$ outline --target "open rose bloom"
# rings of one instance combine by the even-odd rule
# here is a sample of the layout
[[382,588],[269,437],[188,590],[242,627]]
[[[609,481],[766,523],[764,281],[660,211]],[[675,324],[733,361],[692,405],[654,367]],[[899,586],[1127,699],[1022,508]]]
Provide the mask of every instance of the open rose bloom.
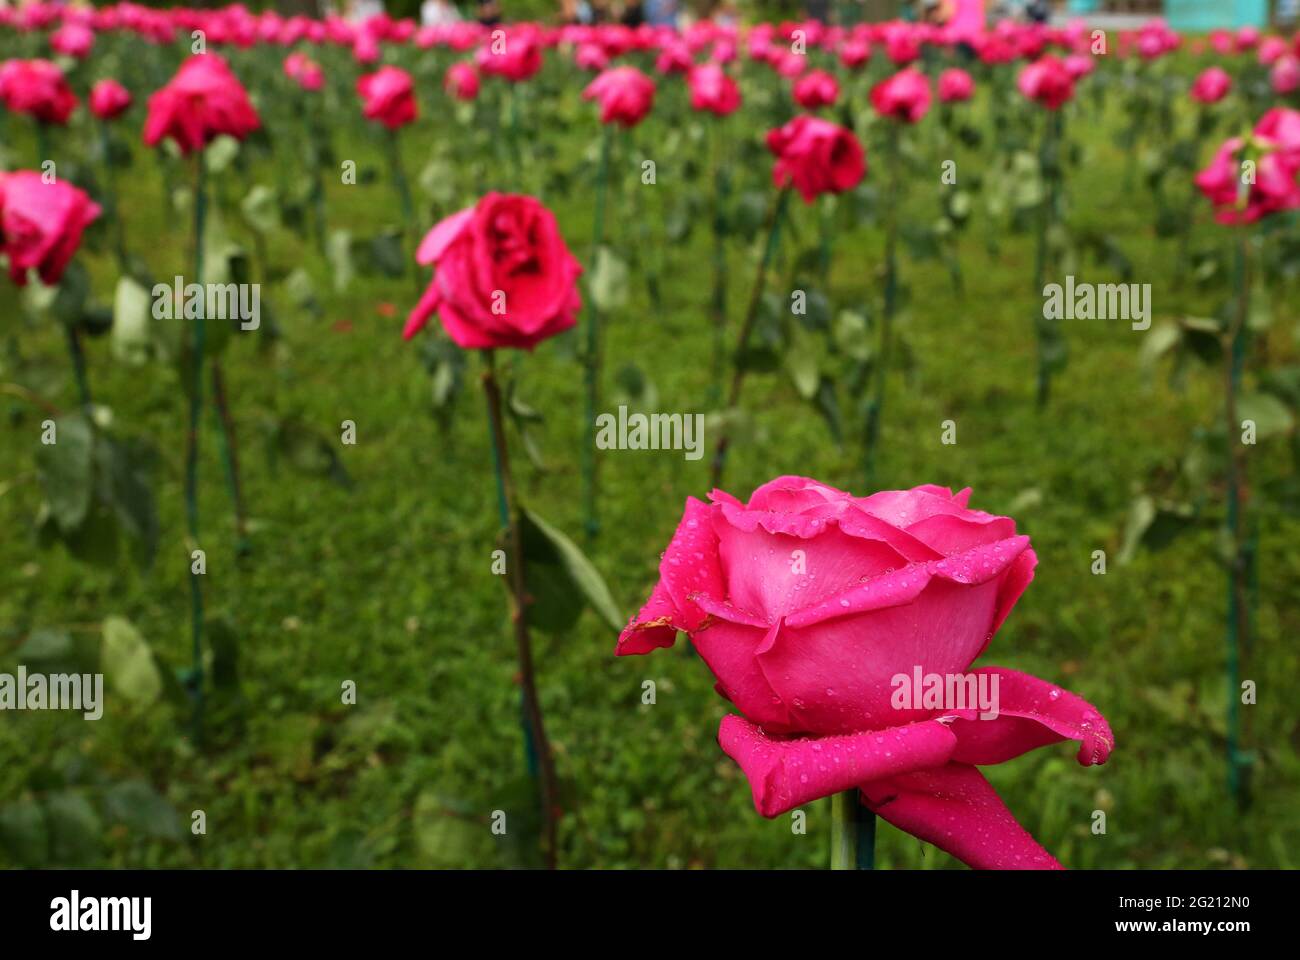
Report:
[[61,179],[46,183],[40,173],[25,170],[0,174],[0,253],[7,257],[11,280],[20,287],[26,285],[28,271],[35,269],[45,285],[57,284],[79,246],[84,229],[99,216],[101,209],[84,192]]
[[553,214],[531,196],[488,193],[474,206],[461,211],[434,225],[416,252],[417,263],[434,266],[434,279],[408,319],[403,334],[408,340],[425,327],[435,313],[451,339],[464,349],[531,348],[539,342],[573,326],[582,305],[576,282],[583,269],[563,241]]
[[861,145],[852,131],[831,122],[807,115],[799,115],[781,127],[769,131],[766,138],[768,149],[774,155],[773,182],[778,189],[793,186],[807,203],[812,203],[820,194],[844,192],[857,186],[866,174],[866,157]]
[[671,644],[684,631],[717,679],[716,689],[740,712],[722,720],[719,743],[746,773],[758,812],[768,817],[854,787],[866,805],[885,820],[977,868],[1056,868],[1061,865],[1022,828],[978,769],[1058,741],[1077,740],[1080,764],[1103,764],[1114,746],[1110,728],[1098,711],[1081,698],[1025,673],[989,665],[973,672],[996,692],[996,717],[982,718],[978,707],[932,708],[896,700],[898,675],[966,675],[1033,578],[1037,557],[1011,519],[968,508],[969,492],[927,485],[860,498],[809,479],[787,475],[762,485],[746,503],[717,490],[707,504],[691,498],[659,566],[660,579],[646,604],[619,636],[617,654],[642,654]]
[[202,149],[219,135],[226,135],[242,140],[260,126],[260,119],[245,90],[224,59],[215,54],[197,54],[188,58],[169,82],[150,97],[143,138],[146,145],[153,146],[170,137],[185,155]]
[[36,59],[27,61],[13,60],[0,64],[0,101],[10,112],[27,114],[43,123],[61,125],[66,124],[78,101],[59,67],[50,61]]

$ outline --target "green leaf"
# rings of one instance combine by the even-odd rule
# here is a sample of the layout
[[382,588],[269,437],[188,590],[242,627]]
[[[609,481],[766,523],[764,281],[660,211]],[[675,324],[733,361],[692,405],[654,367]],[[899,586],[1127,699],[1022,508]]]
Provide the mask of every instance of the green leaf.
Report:
[[240,208],[244,218],[257,233],[266,234],[276,230],[280,225],[281,221],[278,196],[275,190],[265,185],[255,185],[241,201]]
[[392,229],[376,235],[370,239],[370,257],[375,268],[387,277],[399,278],[406,272],[408,265],[403,248],[403,238],[400,230]]
[[223,172],[234,161],[240,150],[240,142],[233,137],[223,134],[214,139],[206,148],[204,160],[207,170],[210,174]]
[[[570,597],[574,588],[598,615],[615,631],[622,630],[623,619],[605,581],[580,548],[561,532],[525,508],[520,508],[519,514],[522,527],[525,555],[528,565],[525,572],[529,594],[537,597],[534,563],[542,567],[555,567],[565,575],[571,585]],[[544,578],[548,571],[539,571]]]
[[114,357],[132,365],[139,365],[149,360],[153,346],[153,335],[150,324],[152,305],[152,294],[131,276],[121,276],[118,281],[115,292],[113,306],[113,323],[111,331],[111,344]]
[[590,281],[590,292],[594,305],[602,312],[609,312],[622,306],[627,301],[628,287],[628,269],[626,264],[621,260],[607,247],[602,246],[596,253]]
[[94,429],[87,417],[79,413],[61,417],[55,421],[55,443],[41,446],[37,454],[38,473],[54,521],[63,533],[70,533],[79,527],[85,519],[90,506],[94,483],[94,454],[95,440]]
[[49,831],[45,814],[41,806],[31,799],[21,799],[0,809],[0,847],[20,866],[30,868],[46,866],[49,852]]
[[1252,420],[1255,424],[1257,439],[1266,439],[1273,436],[1289,433],[1295,428],[1295,418],[1291,410],[1276,396],[1266,393],[1251,393],[1241,396],[1238,402],[1238,415],[1241,420]]
[[820,379],[816,344],[812,337],[804,333],[794,333],[784,356],[785,366],[800,396],[806,400],[812,399],[819,389]]
[[133,625],[123,617],[109,616],[104,620],[102,657],[103,669],[109,683],[116,692],[132,703],[147,704],[157,699],[162,690],[162,679],[149,646]]
[[326,244],[326,257],[330,265],[333,276],[335,290],[341,292],[347,288],[356,273],[356,267],[353,256],[353,238],[348,230],[335,230],[330,232]]
[[143,780],[129,780],[111,785],[103,794],[104,813],[110,824],[118,824],[124,826],[133,834],[143,838],[162,840],[175,840],[182,836],[181,824],[176,811],[167,800]]
[[84,793],[70,790],[51,794],[46,800],[46,815],[50,836],[51,858],[56,865],[75,865],[84,868],[99,856],[102,825],[98,815]]

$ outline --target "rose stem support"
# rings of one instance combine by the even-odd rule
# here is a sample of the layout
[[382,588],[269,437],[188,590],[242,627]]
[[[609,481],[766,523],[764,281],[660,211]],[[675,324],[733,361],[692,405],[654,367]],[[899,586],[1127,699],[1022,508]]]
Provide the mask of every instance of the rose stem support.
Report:
[[863,804],[857,787],[834,794],[830,797],[831,811],[831,870],[874,870],[874,856],[876,821],[875,814]]
[[723,369],[725,361],[725,343],[727,300],[727,275],[725,205],[726,185],[721,155],[726,139],[722,126],[726,119],[720,117],[711,125],[712,201],[711,222],[713,245],[712,265],[713,269],[712,300],[713,332],[711,371],[710,404],[715,407],[721,402]]
[[[766,239],[747,308],[738,337],[731,383],[727,399],[726,410],[733,410],[739,405],[745,370],[743,355],[753,330],[766,282],[766,276],[779,244],[780,226],[784,218],[791,187],[787,185],[778,191],[768,211],[766,225]],[[710,485],[715,488],[720,485],[730,441],[727,434],[723,433],[716,446],[711,464]]]
[[[1049,111],[1045,118],[1043,138],[1040,150],[1040,165],[1044,186],[1044,194],[1040,210],[1035,267],[1034,291],[1036,296],[1041,295],[1047,270],[1048,235],[1056,210],[1061,118],[1060,111]],[[1048,320],[1040,313],[1035,322],[1037,357],[1036,401],[1039,409],[1044,409],[1049,402],[1051,371],[1049,352],[1056,334],[1047,327]]]
[[544,863],[549,870],[556,867],[557,849],[556,818],[559,807],[558,789],[553,756],[546,734],[540,702],[537,693],[527,617],[527,598],[521,525],[514,508],[515,495],[506,442],[500,389],[497,382],[494,351],[488,350],[484,352],[485,366],[481,377],[487,404],[501,525],[507,534],[509,550],[508,567],[512,600],[511,618],[514,626],[524,714],[527,722],[525,744],[526,753],[537,762],[544,841]]
[[[585,433],[582,460],[584,515],[584,529],[588,539],[593,538],[600,532],[596,506],[595,425],[599,391],[600,369],[600,313],[593,297],[589,297],[585,318],[585,342],[584,365],[585,389]],[[593,268],[603,243],[609,161],[613,131],[612,125],[606,124],[603,131],[595,195],[591,267]]]
[[[202,380],[206,332],[203,310],[194,320],[191,344],[190,402],[185,473],[185,491],[187,526],[191,550],[198,549],[199,536],[198,487],[198,468],[202,397]],[[192,646],[192,663],[188,678],[193,704],[192,726],[195,742],[201,740],[204,707],[202,646],[204,613],[201,582],[191,559],[190,572]],[[194,192],[194,283],[202,284],[204,265],[203,237],[207,203],[205,154],[201,148],[195,155]]]
[[1248,233],[1244,227],[1239,232],[1236,254],[1235,282],[1237,306],[1232,327],[1227,337],[1224,352],[1224,395],[1227,484],[1226,522],[1231,548],[1228,564],[1226,635],[1226,668],[1228,687],[1226,727],[1229,789],[1240,808],[1249,802],[1246,772],[1249,757],[1241,750],[1240,685],[1242,648],[1248,649],[1250,624],[1249,579],[1252,559],[1246,538],[1242,494],[1246,481],[1244,450],[1240,437],[1238,399],[1246,348],[1250,287]]
[[[416,229],[414,204],[402,162],[397,130],[386,127],[390,167],[403,214],[403,253],[405,257]],[[412,273],[417,291],[423,292],[419,268],[411,251]]]
[[222,461],[229,494],[234,512],[236,539],[236,556],[248,556],[251,550],[247,537],[247,525],[239,466],[239,455],[235,425],[229,409],[223,369],[219,357],[213,357],[211,364],[211,374],[214,404],[220,429]]
[[116,179],[112,161],[109,122],[101,120],[99,124],[102,152],[104,160],[106,188],[105,195],[109,216],[113,223],[113,234],[114,252],[120,273],[125,275],[129,272],[126,250],[124,221],[120,214],[116,185]]
[[897,307],[898,269],[897,260],[897,245],[900,180],[900,126],[898,122],[890,122],[888,138],[889,197],[885,236],[883,305],[879,335],[879,357],[873,375],[873,394],[868,403],[864,441],[864,455],[865,479],[868,487],[873,486],[876,470],[876,456],[890,365],[893,351],[893,322]]

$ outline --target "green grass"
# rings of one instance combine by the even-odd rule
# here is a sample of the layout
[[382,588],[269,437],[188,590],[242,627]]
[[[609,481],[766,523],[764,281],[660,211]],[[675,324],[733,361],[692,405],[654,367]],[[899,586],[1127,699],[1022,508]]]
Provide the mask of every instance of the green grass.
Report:
[[[519,850],[488,833],[493,809],[525,821],[529,806],[505,591],[490,570],[497,529],[486,422],[472,357],[464,392],[445,428],[435,418],[419,349],[397,335],[414,295],[409,279],[363,279],[335,294],[323,259],[287,229],[267,244],[275,273],[303,267],[315,278],[322,314],[294,309],[279,285],[268,287],[283,336],[268,350],[235,342],[224,361],[242,447],[254,555],[238,563],[211,415],[206,415],[201,483],[207,603],[238,632],[242,704],[217,711],[202,750],[188,743],[188,715],[161,703],[137,710],[114,701],[97,724],[61,714],[9,714],[0,725],[0,809],[53,801],[54,862],[88,866],[494,866],[518,863]],[[1046,412],[1033,406],[1033,235],[1005,235],[996,256],[984,245],[991,226],[980,202],[960,246],[967,291],[956,296],[940,264],[903,262],[913,301],[904,329],[917,364],[891,383],[881,448],[880,486],[972,485],[974,507],[1013,514],[1041,557],[1036,579],[992,644],[985,662],[1026,670],[1076,691],[1104,711],[1118,742],[1109,764],[1080,768],[1068,744],[1040,750],[986,772],[1024,826],[1068,867],[1295,867],[1300,833],[1300,732],[1293,706],[1300,694],[1300,556],[1296,518],[1272,516],[1262,528],[1257,639],[1245,676],[1259,681],[1259,704],[1246,710],[1256,765],[1254,806],[1240,813],[1227,798],[1222,744],[1224,579],[1211,530],[1118,565],[1120,534],[1132,495],[1182,454],[1193,431],[1218,422],[1217,373],[1195,369],[1181,388],[1138,361],[1143,335],[1118,322],[1066,322],[1071,358]],[[561,864],[573,867],[816,867],[827,863],[829,804],[809,806],[807,835],[756,815],[744,777],[714,742],[726,706],[702,662],[682,646],[644,658],[614,658],[614,636],[588,612],[569,636],[535,636],[541,698],[569,799],[561,826]],[[127,616],[168,664],[188,663],[188,572],[181,491],[185,397],[173,369],[120,365],[103,339],[88,342],[91,384],[122,430],[150,438],[163,454],[156,485],[163,535],[153,569],[87,564],[36,543],[32,522],[42,497],[31,476],[41,413],[8,399],[0,447],[0,527],[0,664],[38,627],[65,626],[90,637],[107,614]],[[634,361],[655,385],[661,411],[705,411],[709,382],[709,237],[703,214],[687,243],[665,245],[660,221],[687,189],[680,178],[692,120],[655,115],[621,150],[611,218],[615,249],[664,252],[664,307],[655,312],[634,266],[629,303],[608,320],[605,372]],[[603,534],[588,550],[626,613],[642,604],[687,495],[704,496],[708,466],[673,453],[605,452],[599,458]],[[1172,282],[1176,244],[1155,237],[1149,195],[1123,184],[1127,155],[1113,144],[1121,109],[1113,100],[1104,119],[1071,118],[1083,158],[1068,172],[1071,226],[1109,231],[1132,259],[1135,281],[1152,283],[1156,319],[1212,312],[1204,293]],[[784,375],[754,375],[745,385],[754,438],[733,448],[725,488],[741,496],[778,473],[804,473],[863,494],[856,412],[846,407],[849,438],[841,448]],[[578,465],[582,381],[575,360],[549,344],[513,363],[522,397],[547,416],[540,434],[549,471],[530,468],[512,436],[522,496],[537,512],[576,537],[581,528]],[[526,103],[524,179],[533,190],[545,164],[571,174],[566,189],[545,193],[572,248],[585,262],[591,229],[589,152],[599,132],[571,83],[552,118],[535,99]],[[157,164],[137,146],[132,172],[121,177],[129,245],[163,278],[187,269],[187,219],[161,207]],[[377,141],[342,99],[334,150],[378,171],[377,182],[329,186],[330,223],[364,234],[399,218]],[[267,465],[257,438],[264,419],[292,414],[332,439],[345,418],[357,422],[357,446],[338,448],[353,488]],[[501,166],[470,165],[463,131],[426,77],[426,117],[402,138],[412,179],[432,156],[450,158],[458,198],[472,197],[481,179],[509,184]],[[848,224],[838,236],[829,293],[836,308],[876,302],[883,235],[874,219]],[[3,289],[4,331],[28,365],[5,364],[0,381],[47,371],[52,401],[69,408],[75,399],[58,330],[22,320]],[[143,779],[181,816],[181,838],[77,816],[79,796],[98,807],[106,783]],[[932,116],[917,130],[921,166],[907,181],[909,218],[930,219],[937,205],[939,149]],[[879,866],[945,868],[956,861],[882,823]],[[1283,440],[1251,449],[1251,474],[1276,478],[1293,469]],[[753,274],[746,249],[732,243],[732,330]],[[226,187],[233,198],[288,171],[263,158]],[[106,250],[85,254],[100,299],[111,297],[115,273]],[[1295,359],[1294,314],[1269,337],[1270,363]],[[21,158],[34,150],[22,118],[8,117],[9,146]],[[750,189],[765,184],[768,162],[757,155],[735,173]],[[816,242],[816,212],[793,204],[802,244]],[[641,187],[637,157],[659,161],[658,186]],[[744,112],[727,123],[733,137],[762,131]],[[194,809],[207,812],[206,837],[183,829]],[[286,118],[293,105],[263,92],[262,107]],[[981,150],[959,151],[960,171],[981,169]],[[941,421],[957,420],[958,443],[940,445]],[[1106,576],[1090,573],[1094,549],[1109,555]],[[1090,834],[1095,809],[1108,812],[1106,836]],[[356,681],[357,706],[339,703],[345,680]],[[656,681],[657,704],[641,705],[643,681]],[[881,153],[872,150],[870,184],[882,182]],[[675,130],[688,136],[676,154],[664,147]],[[26,862],[0,844],[0,866]]]

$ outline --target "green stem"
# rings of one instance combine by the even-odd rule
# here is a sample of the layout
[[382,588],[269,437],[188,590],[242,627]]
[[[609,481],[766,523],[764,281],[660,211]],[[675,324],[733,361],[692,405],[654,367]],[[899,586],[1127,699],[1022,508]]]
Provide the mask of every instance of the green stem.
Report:
[[527,619],[528,598],[526,585],[522,530],[514,509],[515,496],[506,443],[500,390],[496,378],[494,352],[484,351],[484,369],[482,380],[487,404],[500,513],[509,548],[507,564],[512,602],[511,618],[514,625],[525,727],[525,751],[530,767],[536,766],[543,827],[543,855],[548,869],[554,869],[557,861],[557,818],[559,811],[558,782],[538,696]]
[[[1035,296],[1041,296],[1047,268],[1048,233],[1056,213],[1061,115],[1059,110],[1049,112],[1045,119],[1043,138],[1040,150],[1040,168],[1044,183],[1044,196],[1040,209],[1034,284]],[[1038,358],[1036,392],[1037,405],[1040,409],[1045,408],[1050,398],[1051,362],[1050,352],[1059,333],[1055,328],[1056,321],[1048,321],[1041,311],[1036,317],[1035,326]]]
[[[584,514],[584,529],[588,538],[594,538],[600,531],[596,503],[595,434],[596,413],[599,395],[600,367],[600,313],[593,297],[589,301],[585,316],[585,344],[584,367],[585,391],[585,433],[582,460]],[[593,268],[603,243],[608,173],[613,127],[607,124],[604,128],[595,191],[592,260]]]
[[[189,423],[185,475],[185,489],[187,528],[192,550],[199,548],[198,467],[202,398],[202,380],[206,331],[203,310],[199,314],[195,319],[191,343],[190,398]],[[192,645],[192,663],[188,680],[193,700],[193,730],[196,743],[201,739],[204,707],[203,672],[203,601],[200,574],[195,574],[192,559],[190,577]],[[202,285],[204,268],[204,247],[203,238],[206,213],[206,169],[204,151],[196,152],[194,200],[194,243],[195,283]]]
[[124,221],[120,213],[116,187],[116,178],[111,155],[111,141],[108,121],[101,121],[99,125],[105,172],[105,196],[108,217],[113,225],[114,254],[118,264],[120,273],[127,274],[128,264],[126,250]]
[[1235,288],[1237,308],[1225,349],[1224,377],[1227,479],[1227,526],[1231,548],[1227,579],[1226,666],[1228,693],[1226,725],[1229,789],[1238,805],[1245,806],[1249,799],[1245,775],[1248,759],[1241,749],[1240,684],[1242,647],[1248,647],[1250,610],[1248,546],[1246,542],[1242,490],[1245,483],[1245,466],[1240,436],[1238,401],[1245,355],[1250,291],[1248,233],[1242,229],[1236,251]]
[[81,342],[77,321],[65,322],[66,338],[76,381],[80,405],[85,410],[89,410],[92,400],[87,377],[85,357]]
[[897,251],[898,217],[901,189],[900,134],[899,123],[891,123],[889,129],[889,154],[887,159],[890,185],[885,240],[884,269],[884,293],[879,338],[879,354],[873,377],[874,392],[867,409],[864,456],[866,486],[871,487],[874,483],[877,463],[876,456],[893,348],[893,322],[897,307],[898,272]]
[[[791,191],[788,185],[779,190],[774,198],[767,215],[766,238],[747,309],[738,337],[731,384],[727,399],[727,410],[734,410],[739,403],[745,373],[744,354],[754,327],[765,287],[767,273],[779,244],[780,227],[783,220]],[[729,436],[724,432],[716,445],[711,465],[710,484],[716,488],[720,485],[730,443]]]
[[211,374],[214,405],[217,413],[220,430],[221,451],[228,492],[231,500],[235,518],[236,556],[246,556],[251,550],[247,537],[247,528],[239,466],[238,445],[234,422],[229,410],[223,370],[219,357],[213,357],[211,364]]
[[722,130],[724,118],[719,118],[711,125],[712,201],[713,276],[712,295],[713,329],[710,399],[710,405],[715,407],[721,402],[723,368],[725,360],[725,343],[727,300],[727,281],[725,205],[726,185],[721,155],[725,137]]
[[833,795],[829,798],[831,809],[831,870],[874,870],[874,856],[876,821],[875,814],[862,803],[858,788],[853,788]]

